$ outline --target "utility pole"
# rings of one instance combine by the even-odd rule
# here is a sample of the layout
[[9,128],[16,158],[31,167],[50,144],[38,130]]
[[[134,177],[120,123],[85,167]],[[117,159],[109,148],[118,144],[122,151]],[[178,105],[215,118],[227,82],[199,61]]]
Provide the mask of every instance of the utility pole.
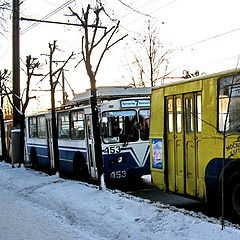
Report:
[[2,94],[2,84],[4,83],[2,83],[4,79],[4,74],[3,77],[1,71],[0,70],[0,121],[1,137],[0,135],[1,139],[2,156],[2,158],[0,160],[3,161],[1,160],[6,160],[6,147],[5,134],[4,121],[3,104],[3,100],[4,96]]
[[13,127],[15,128],[19,128],[20,126],[20,118],[19,114],[16,109],[20,110],[20,60],[19,62],[20,57],[20,53],[19,30],[19,15],[20,7],[19,0],[13,0],[13,14],[12,35],[12,56],[13,60],[12,65],[13,88],[13,106],[14,104],[13,111]]
[[12,25],[12,74],[13,82],[12,86],[13,92],[12,96],[13,104],[13,129],[14,129],[11,134],[12,136],[12,165],[14,168],[14,163],[19,163],[19,164],[24,162],[24,153],[23,149],[21,152],[21,146],[25,146],[24,145],[23,141],[21,144],[22,139],[21,136],[22,135],[21,131],[21,127],[20,125],[24,124],[24,120],[22,115],[20,111],[21,111],[20,106],[20,55],[19,32],[19,19],[20,5],[19,0],[13,0],[12,5],[13,16]]
[[66,100],[65,85],[65,81],[64,70],[62,70],[62,105],[65,105],[66,104]]

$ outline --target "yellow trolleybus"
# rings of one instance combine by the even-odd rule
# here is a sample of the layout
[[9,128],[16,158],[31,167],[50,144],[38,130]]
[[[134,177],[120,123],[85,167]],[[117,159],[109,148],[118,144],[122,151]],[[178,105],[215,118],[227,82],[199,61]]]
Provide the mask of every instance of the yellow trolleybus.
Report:
[[[240,70],[233,70],[195,78],[161,86],[153,89],[151,99],[150,138],[151,160],[151,171],[153,182],[161,189],[172,192],[198,198],[216,204],[221,202],[221,189],[224,189],[224,203],[228,213],[240,216]],[[224,183],[223,188],[221,183],[222,179]]]

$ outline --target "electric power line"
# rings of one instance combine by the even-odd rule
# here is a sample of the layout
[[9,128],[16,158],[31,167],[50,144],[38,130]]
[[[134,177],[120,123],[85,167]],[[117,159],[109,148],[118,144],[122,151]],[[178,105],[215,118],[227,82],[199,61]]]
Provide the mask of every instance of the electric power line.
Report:
[[[41,20],[45,20],[49,18],[57,13],[70,4],[76,0],[70,0],[66,2],[51,12],[42,18]],[[38,25],[40,23],[38,22],[32,24],[31,25],[24,29],[20,32],[21,35],[27,32]]]
[[203,39],[199,41],[194,42],[190,44],[185,45],[181,47],[176,48],[175,50],[182,50],[183,48],[187,48],[192,46],[195,45],[200,44],[207,41],[220,37],[227,35],[240,30],[240,27],[220,34],[215,35],[211,37],[204,39]]
[[[170,5],[177,1],[178,0],[174,0],[172,1],[167,3],[163,5],[162,5],[158,8],[148,14],[146,14],[148,17],[149,15],[149,17],[154,19],[155,18],[151,16],[151,14],[156,12],[157,11]],[[137,20],[138,22],[139,17],[134,20],[128,23],[127,25],[130,25],[136,22]],[[135,33],[136,35],[136,32],[128,30],[128,29],[122,26],[120,27],[123,28],[125,31]],[[148,2],[140,6],[140,8],[143,7],[149,3],[151,1],[148,1]],[[122,19],[131,13],[128,13],[119,18]],[[150,4],[153,3],[152,0]]]
[[145,16],[151,17],[151,16],[145,13],[143,13],[135,9],[121,0],[118,0],[119,2],[133,11]]
[[[203,43],[213,39],[221,37],[235,32],[240,30],[240,26],[239,28],[233,29],[234,30],[227,31],[223,33],[212,36],[205,39],[200,40],[183,46],[176,48],[175,51],[184,49],[185,48],[186,48]],[[153,11],[148,14],[150,15],[163,8],[164,8],[177,1],[178,0],[174,0],[170,2],[169,2]],[[139,18],[136,19],[127,24],[128,25],[132,24],[138,20]],[[122,26],[121,26],[124,30],[130,32],[129,30]],[[127,13],[126,15],[122,16],[124,17],[128,15]],[[119,0],[117,1],[122,1],[120,0]]]
[[173,0],[173,1],[166,3],[166,4],[161,6],[150,13],[151,14],[156,12],[163,8],[167,7],[168,6],[177,1],[178,0]]

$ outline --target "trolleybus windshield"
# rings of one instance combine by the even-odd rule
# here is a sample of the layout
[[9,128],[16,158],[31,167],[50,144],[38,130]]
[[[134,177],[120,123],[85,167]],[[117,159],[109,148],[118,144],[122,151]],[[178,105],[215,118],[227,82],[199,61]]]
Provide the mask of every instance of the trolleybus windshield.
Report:
[[139,137],[138,128],[137,116],[137,112],[134,110],[125,110],[123,111],[115,111],[103,112],[102,119],[102,130],[103,142],[106,143],[118,143],[131,142],[138,141]]

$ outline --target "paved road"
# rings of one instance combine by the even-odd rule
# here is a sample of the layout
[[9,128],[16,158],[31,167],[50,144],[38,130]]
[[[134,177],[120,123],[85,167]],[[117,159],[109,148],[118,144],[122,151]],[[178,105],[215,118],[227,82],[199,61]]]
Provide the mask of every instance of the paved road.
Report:
[[146,199],[150,200],[154,202],[159,202],[167,204],[178,207],[179,208],[183,208],[188,210],[197,212],[201,212],[206,215],[213,217],[218,217],[220,213],[217,213],[216,209],[209,209],[207,205],[204,202],[188,198],[171,193],[167,193],[161,190],[152,184],[149,178],[149,177],[145,179],[144,180],[144,184],[143,186],[136,189],[126,191],[128,194]]

